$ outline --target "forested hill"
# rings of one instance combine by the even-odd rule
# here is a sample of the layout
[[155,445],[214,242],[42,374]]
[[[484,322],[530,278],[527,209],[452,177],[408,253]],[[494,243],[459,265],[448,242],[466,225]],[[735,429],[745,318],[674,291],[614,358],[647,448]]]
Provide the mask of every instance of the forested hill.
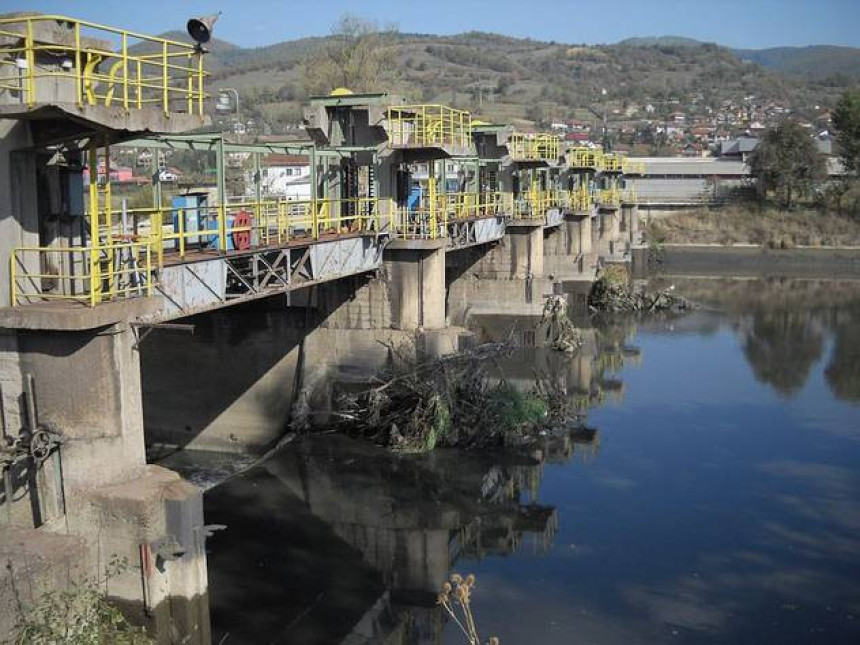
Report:
[[[576,118],[594,118],[594,110],[609,112],[610,119],[636,118],[637,108],[652,104],[657,118],[680,108],[695,112],[752,96],[761,102],[777,102],[800,112],[830,105],[851,80],[845,73],[844,57],[858,54],[859,50],[836,48],[838,57],[818,56],[814,65],[817,72],[803,77],[764,67],[780,67],[795,73],[811,66],[784,54],[779,64],[771,50],[737,53],[717,45],[676,38],[633,39],[612,45],[586,46],[514,38],[493,34],[473,32],[454,36],[394,34],[386,46],[386,53],[397,69],[396,80],[387,83],[386,89],[403,93],[415,101],[440,102],[470,109],[491,121],[532,122]],[[217,40],[208,45],[207,68],[212,74],[209,88],[230,87],[238,89],[242,97],[243,116],[256,118],[276,133],[299,120],[307,94],[303,62],[330,37],[312,37],[256,48],[243,48]]]

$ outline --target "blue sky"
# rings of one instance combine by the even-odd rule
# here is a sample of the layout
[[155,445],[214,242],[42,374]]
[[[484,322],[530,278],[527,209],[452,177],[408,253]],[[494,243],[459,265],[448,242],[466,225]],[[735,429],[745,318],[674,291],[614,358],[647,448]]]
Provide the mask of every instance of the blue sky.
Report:
[[631,36],[680,35],[737,47],[759,48],[786,45],[832,44],[860,47],[860,0],[588,0],[398,0],[331,0],[313,2],[306,0],[26,0],[0,0],[0,11],[31,10],[63,14],[148,33],[156,33],[183,27],[188,16],[223,11],[215,35],[242,46],[257,46],[306,36],[327,34],[339,15],[348,12],[389,24],[396,24],[401,31],[446,34],[475,30],[491,31],[514,36],[573,43],[611,43]]

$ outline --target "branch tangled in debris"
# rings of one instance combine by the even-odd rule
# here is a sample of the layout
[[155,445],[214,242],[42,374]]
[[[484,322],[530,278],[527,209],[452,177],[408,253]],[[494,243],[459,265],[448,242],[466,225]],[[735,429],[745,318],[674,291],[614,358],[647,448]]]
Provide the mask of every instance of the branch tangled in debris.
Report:
[[570,416],[571,404],[562,387],[549,379],[536,376],[532,388],[525,392],[515,388],[502,378],[490,376],[487,366],[512,350],[508,343],[488,343],[468,351],[445,357],[417,363],[390,346],[391,366],[379,379],[378,386],[355,393],[342,392],[335,400],[338,429],[404,452],[427,452],[438,446],[470,447],[514,444],[545,427],[562,422]]
[[609,313],[649,313],[667,311],[680,312],[694,308],[691,302],[680,296],[674,294],[674,285],[667,288],[655,294],[648,294],[631,286],[626,272],[623,268],[611,266],[607,268],[601,276],[593,284],[588,300],[589,307],[592,313],[604,312]]
[[580,332],[573,324],[569,318],[567,312],[568,307],[566,299],[562,296],[547,296],[540,324],[546,328],[546,338],[547,346],[555,350],[567,353],[573,353],[582,346],[582,337]]

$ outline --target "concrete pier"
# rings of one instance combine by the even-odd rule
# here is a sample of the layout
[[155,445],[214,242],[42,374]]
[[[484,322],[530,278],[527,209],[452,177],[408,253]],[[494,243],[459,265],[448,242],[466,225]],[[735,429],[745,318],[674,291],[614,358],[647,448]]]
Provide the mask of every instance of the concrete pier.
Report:
[[544,229],[542,221],[519,220],[512,220],[507,226],[506,236],[510,250],[510,277],[515,279],[540,278],[544,276]]
[[391,304],[393,324],[399,329],[408,330],[424,329],[435,330],[445,327],[445,240],[395,240],[386,249],[384,260],[391,284]]
[[621,207],[622,221],[622,232],[626,241],[631,247],[640,244],[640,226],[638,206],[635,202],[623,202]]

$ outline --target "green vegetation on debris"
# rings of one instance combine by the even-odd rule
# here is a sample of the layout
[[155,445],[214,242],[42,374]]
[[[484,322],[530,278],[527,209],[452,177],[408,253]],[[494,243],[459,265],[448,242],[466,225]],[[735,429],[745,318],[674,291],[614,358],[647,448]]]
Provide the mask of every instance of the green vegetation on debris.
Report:
[[649,313],[670,311],[681,312],[691,309],[693,305],[684,298],[674,293],[674,285],[653,293],[646,293],[643,289],[634,287],[626,265],[610,264],[604,268],[592,286],[588,299],[589,309],[594,313]]
[[358,392],[343,392],[337,397],[335,414],[338,429],[352,435],[359,436],[401,452],[426,452],[442,446],[470,447],[517,444],[545,428],[563,423],[571,416],[574,403],[554,380],[536,375],[531,386],[517,387],[487,369],[496,359],[511,352],[512,346],[505,343],[489,343],[461,353],[417,362],[390,346],[390,367],[376,378],[377,385]]

